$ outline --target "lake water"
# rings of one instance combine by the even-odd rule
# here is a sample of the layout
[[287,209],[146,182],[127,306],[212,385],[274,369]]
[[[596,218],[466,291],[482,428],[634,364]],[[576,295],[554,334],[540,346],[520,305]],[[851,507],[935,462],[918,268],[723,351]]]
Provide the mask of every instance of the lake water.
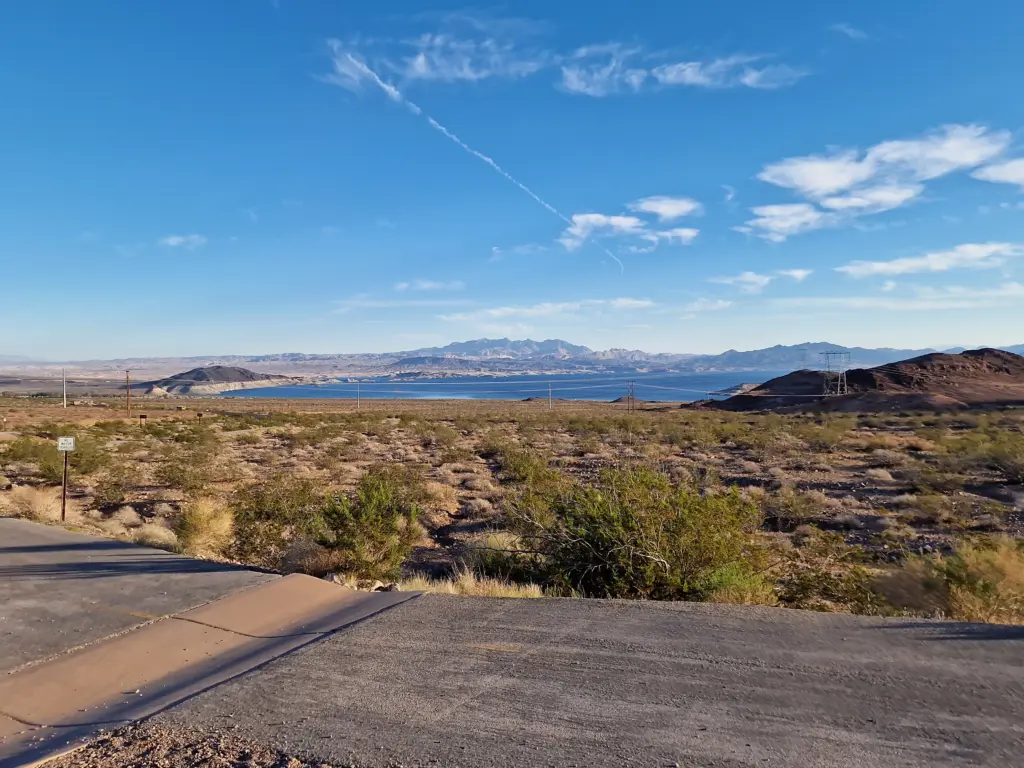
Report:
[[[634,381],[634,395],[638,400],[655,401],[691,401],[705,399],[708,394],[746,383],[761,383],[785,372],[777,371],[747,371],[749,372],[666,373],[622,375],[602,374],[537,375],[500,377],[473,376],[439,379],[417,379],[404,381],[382,380],[361,380],[358,386],[359,396],[365,399],[505,399],[520,400],[531,397],[547,398],[549,385],[554,398],[577,400],[610,401],[626,395],[628,383]],[[297,385],[245,390],[225,393],[223,397],[269,398],[327,398],[356,399],[357,384],[349,382],[333,382],[319,385]]]

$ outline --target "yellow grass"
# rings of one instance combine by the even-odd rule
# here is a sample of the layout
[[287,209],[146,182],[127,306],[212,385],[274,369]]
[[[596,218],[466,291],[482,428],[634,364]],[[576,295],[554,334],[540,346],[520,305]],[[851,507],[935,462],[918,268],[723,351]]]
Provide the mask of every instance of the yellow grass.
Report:
[[164,526],[154,523],[145,523],[134,532],[133,541],[139,545],[172,551],[176,551],[178,546],[177,538],[174,532]]
[[420,591],[435,594],[508,598],[537,598],[544,597],[544,592],[538,584],[517,584],[497,579],[481,577],[471,571],[465,570],[450,578],[432,579],[424,575],[415,575],[399,582],[399,590],[404,591]]
[[232,510],[216,498],[202,497],[187,502],[182,508],[175,532],[183,551],[192,555],[221,555],[233,541],[234,521]]
[[996,537],[983,544],[969,543],[961,545],[953,555],[945,557],[913,558],[902,568],[887,575],[879,584],[879,589],[894,606],[911,612],[965,621],[1024,625],[1024,545],[1008,537]]
[[[4,507],[4,513],[9,516],[19,517],[46,523],[59,523],[61,508],[61,491],[57,488],[40,488],[28,486],[16,486],[5,496]],[[68,523],[79,520],[80,516],[77,504],[73,501],[69,500],[67,504],[66,517]]]

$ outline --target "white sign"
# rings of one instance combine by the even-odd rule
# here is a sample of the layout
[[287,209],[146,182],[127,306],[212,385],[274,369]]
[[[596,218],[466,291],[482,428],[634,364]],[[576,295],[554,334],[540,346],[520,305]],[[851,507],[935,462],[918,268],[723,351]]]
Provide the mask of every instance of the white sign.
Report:
[[76,441],[75,437],[57,437],[57,450],[60,452],[73,452],[76,447]]

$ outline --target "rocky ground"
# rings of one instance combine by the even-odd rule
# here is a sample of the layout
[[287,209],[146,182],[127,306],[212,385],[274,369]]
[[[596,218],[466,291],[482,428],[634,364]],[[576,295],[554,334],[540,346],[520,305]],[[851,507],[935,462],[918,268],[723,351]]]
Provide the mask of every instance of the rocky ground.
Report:
[[122,728],[105,734],[80,750],[48,763],[53,768],[332,768],[331,764],[315,761],[308,761],[253,742],[226,731],[209,731],[192,728],[161,728],[143,723]]

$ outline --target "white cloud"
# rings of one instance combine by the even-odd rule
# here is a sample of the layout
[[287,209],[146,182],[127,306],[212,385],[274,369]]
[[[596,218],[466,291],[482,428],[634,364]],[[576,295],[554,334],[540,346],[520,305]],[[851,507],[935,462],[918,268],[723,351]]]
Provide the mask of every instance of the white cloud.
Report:
[[758,67],[753,65],[765,57],[759,56],[734,55],[709,61],[687,61],[661,65],[651,70],[650,74],[658,83],[668,86],[692,86],[708,88],[729,88],[743,86],[759,89],[773,89],[791,85],[806,75],[806,73],[784,64],[770,64]]
[[886,293],[891,292],[896,288],[898,284],[894,281],[890,280],[886,280],[882,285],[880,289],[881,291]]
[[989,299],[1015,298],[1024,297],[1024,284],[1016,282],[1008,282],[994,288],[979,288],[959,286],[929,287],[919,287],[914,290],[920,298],[933,299],[958,298]]
[[880,275],[898,275],[919,273],[940,272],[960,268],[995,268],[1003,265],[1008,258],[1024,255],[1024,246],[1010,243],[987,243],[983,244],[963,244],[949,250],[925,254],[924,256],[903,258],[889,261],[856,261],[835,269],[854,278],[859,278]]
[[568,92],[598,97],[602,97],[625,90],[635,92],[640,89],[648,75],[645,69],[628,66],[627,62],[631,57],[640,52],[640,48],[628,48],[616,43],[611,44],[587,46],[577,49],[561,68],[561,88]]
[[616,310],[622,310],[645,309],[655,306],[655,302],[644,299],[622,298],[607,300],[591,300],[588,305],[598,305],[605,304]]
[[689,245],[699,234],[700,230],[692,228],[676,228],[668,230],[654,232],[653,237],[660,241],[665,241],[671,243],[677,243],[681,245]]
[[397,62],[387,60],[384,65],[407,80],[419,80],[449,82],[465,81],[474,82],[490,78],[521,78],[535,73],[547,66],[551,57],[546,52],[523,52],[518,50],[514,43],[489,37],[478,39],[460,39],[447,33],[435,34],[427,33],[404,44],[413,49],[413,53]]
[[826,213],[807,203],[759,206],[751,209],[755,217],[736,230],[750,234],[755,234],[772,242],[784,242],[788,237],[801,233],[834,225],[839,220],[835,214]]
[[648,309],[656,306],[655,302],[646,299],[624,298],[591,299],[561,302],[546,302],[523,306],[502,306],[482,309],[469,313],[459,313],[440,316],[440,319],[451,322],[482,322],[515,318],[529,319],[534,318],[548,318],[556,316],[572,316],[588,311],[610,310],[615,311],[628,311]]
[[649,213],[657,215],[659,221],[669,221],[689,215],[697,215],[703,212],[703,207],[700,202],[687,197],[675,197],[659,195],[640,199],[628,204],[630,210],[639,213]]
[[875,170],[872,165],[859,158],[857,152],[848,150],[826,156],[814,155],[789,158],[767,166],[759,173],[757,178],[768,183],[793,190],[807,197],[815,198],[836,193],[848,189],[873,177]]
[[527,255],[533,255],[547,251],[548,247],[544,245],[533,243],[527,243],[505,248],[494,246],[492,247],[489,261],[498,261],[502,259],[507,255],[514,255],[518,256]]
[[835,24],[829,27],[830,30],[846,35],[850,39],[861,41],[870,39],[868,34],[862,30],[844,22]]
[[[566,92],[598,97],[619,93],[636,93],[648,87],[684,86],[721,89],[734,88],[774,89],[792,85],[807,73],[783,63],[772,62],[768,56],[739,54],[703,60],[671,62],[651,67],[651,60],[667,61],[667,52],[647,50],[641,46],[613,42],[583,46],[566,53],[523,44],[526,35],[538,32],[538,25],[516,20],[491,19],[484,22],[464,14],[444,14],[438,27],[408,40],[358,38],[328,41],[334,63],[333,71],[323,80],[357,92],[370,81],[361,65],[366,64],[373,70],[400,78],[400,87],[415,83],[476,83],[495,78],[518,79],[555,69],[559,74],[558,87]],[[401,101],[397,87],[382,85],[394,101]],[[358,53],[350,59],[344,51]]]
[[338,302],[334,311],[335,314],[342,314],[357,310],[395,309],[412,308],[451,308],[472,306],[474,302],[467,300],[429,299],[374,299],[364,293]]
[[[625,215],[609,215],[597,213],[573,214],[571,224],[557,240],[568,250],[575,250],[590,239],[612,237],[633,239],[634,243],[625,247],[628,253],[648,253],[654,251],[660,243],[688,245],[699,235],[699,229],[682,227],[665,230],[651,230],[646,222],[635,216]],[[682,202],[682,198],[649,198],[629,204],[631,209],[640,211],[640,203],[646,203],[648,209],[658,208],[662,212],[658,218],[675,218],[685,214],[679,213],[685,206],[694,211],[695,201]]]
[[686,313],[694,313],[710,311],[718,311],[726,309],[733,305],[732,301],[719,299],[715,300],[702,298],[688,304],[683,308]]
[[574,250],[579,247],[592,236],[598,237],[612,235],[632,235],[639,234],[646,226],[644,222],[635,216],[615,215],[610,216],[598,213],[572,214],[572,223],[565,231],[559,239],[567,250]]
[[1011,138],[1008,131],[993,131],[979,125],[946,125],[917,139],[885,141],[864,150],[838,149],[824,155],[811,155],[788,158],[768,165],[757,175],[760,180],[793,191],[809,202],[752,208],[756,218],[746,222],[741,231],[751,232],[771,241],[780,242],[795,234],[850,222],[859,217],[896,209],[920,197],[925,189],[922,183],[956,171],[968,170],[991,161],[1005,151]]
[[789,277],[798,282],[802,282],[813,273],[813,270],[807,269],[787,269],[787,270],[778,270],[778,275]]
[[631,64],[634,59],[644,53],[639,47],[630,48],[617,43],[587,46],[577,49],[561,66],[561,88],[569,92],[598,97],[624,92],[638,92],[649,83],[667,87],[681,86],[720,89],[743,87],[758,89],[774,89],[790,86],[805,76],[806,72],[785,64],[759,63],[765,60],[765,56],[735,55],[708,60],[697,60],[668,63],[651,68]]
[[459,280],[451,281],[439,281],[418,279],[412,281],[396,283],[394,287],[396,291],[452,291],[464,289],[465,285],[464,282]]
[[189,250],[194,250],[206,244],[208,239],[205,236],[197,234],[192,234],[188,235],[170,235],[159,240],[157,244],[168,247],[180,247]]
[[915,140],[900,140],[883,142],[868,150],[866,160],[878,166],[908,170],[916,180],[929,180],[956,171],[975,167],[991,160],[1001,154],[1009,145],[1012,135],[1007,131],[992,132],[983,126],[975,125],[947,125],[930,134]]
[[917,298],[903,298],[872,296],[823,297],[800,297],[773,299],[768,302],[772,307],[790,309],[913,311],[972,310],[1011,305],[1014,300],[1024,297],[1024,285],[1017,283],[1008,283],[992,289],[972,289],[953,286],[939,289],[919,289]]
[[763,275],[750,271],[746,271],[736,276],[711,278],[711,282],[736,286],[744,293],[760,293],[768,284],[774,280],[773,276]]
[[721,187],[725,191],[724,202],[729,203],[735,198],[737,193],[735,188],[731,187],[733,186],[723,184]]
[[919,184],[909,184],[907,185],[886,185],[874,187],[867,187],[846,195],[828,197],[821,200],[821,205],[826,208],[842,211],[854,211],[858,213],[878,213],[899,207],[919,196],[925,188]]
[[1001,163],[990,165],[979,169],[972,174],[973,178],[996,183],[1003,183],[1019,185],[1024,192],[1024,158],[1018,158]]

